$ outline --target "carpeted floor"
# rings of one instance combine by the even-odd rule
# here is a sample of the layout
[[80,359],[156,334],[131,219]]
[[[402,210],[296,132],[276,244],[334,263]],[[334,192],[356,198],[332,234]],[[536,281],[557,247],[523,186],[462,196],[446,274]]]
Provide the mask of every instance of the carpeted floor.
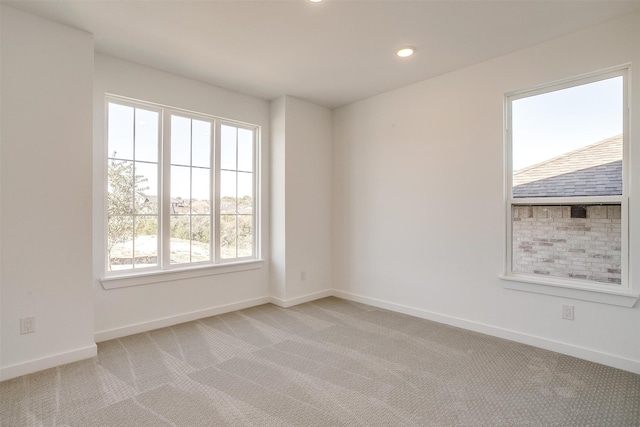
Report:
[[266,305],[101,343],[98,347],[98,357],[0,383],[0,424],[4,426],[275,426],[581,426],[640,426],[640,375],[527,346],[336,298],[328,298],[287,309]]

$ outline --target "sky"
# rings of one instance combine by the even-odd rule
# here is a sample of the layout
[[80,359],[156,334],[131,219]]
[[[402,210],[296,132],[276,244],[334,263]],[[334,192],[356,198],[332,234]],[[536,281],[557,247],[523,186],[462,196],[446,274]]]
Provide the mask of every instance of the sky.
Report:
[[512,132],[513,170],[515,171],[622,133],[623,129],[623,77],[615,77],[604,80],[516,100],[512,102]]
[[[135,160],[136,175],[141,175],[147,178],[145,194],[152,196],[158,196],[158,163],[159,124],[160,116],[158,112],[111,103],[109,103],[108,142],[108,156],[125,160]],[[212,127],[211,122],[171,115],[171,197],[191,198],[205,200],[210,198],[211,190],[211,157],[210,146]],[[220,159],[221,165],[220,188],[221,196],[240,197],[253,195],[253,131],[222,124],[220,140]]]

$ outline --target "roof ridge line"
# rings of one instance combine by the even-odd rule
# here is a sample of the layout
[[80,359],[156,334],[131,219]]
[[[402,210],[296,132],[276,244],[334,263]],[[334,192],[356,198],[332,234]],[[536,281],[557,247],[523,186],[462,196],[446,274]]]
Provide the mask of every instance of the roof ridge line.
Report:
[[585,146],[557,156],[553,158],[531,165],[517,171],[514,171],[513,176],[529,171],[531,169],[540,167],[542,165],[547,164],[565,157],[572,155],[581,151],[586,150],[598,145],[606,143],[619,138],[624,135],[621,133]]

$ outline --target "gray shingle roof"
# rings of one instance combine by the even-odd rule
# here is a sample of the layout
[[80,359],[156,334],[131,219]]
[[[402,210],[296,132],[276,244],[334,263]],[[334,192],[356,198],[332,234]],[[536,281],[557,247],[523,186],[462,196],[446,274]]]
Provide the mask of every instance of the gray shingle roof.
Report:
[[513,179],[513,197],[548,197],[617,195],[622,194],[622,135],[618,135],[582,148],[514,172]]

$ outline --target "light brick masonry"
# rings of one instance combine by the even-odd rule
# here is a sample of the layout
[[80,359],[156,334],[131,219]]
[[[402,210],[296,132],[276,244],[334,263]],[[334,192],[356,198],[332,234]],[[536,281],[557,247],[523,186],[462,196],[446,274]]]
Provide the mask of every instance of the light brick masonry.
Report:
[[567,206],[532,206],[516,205],[512,207],[513,231],[512,270],[515,272],[546,275],[556,277],[583,279],[612,284],[621,284],[621,205],[600,206],[586,206],[586,218],[571,218],[571,208]]

